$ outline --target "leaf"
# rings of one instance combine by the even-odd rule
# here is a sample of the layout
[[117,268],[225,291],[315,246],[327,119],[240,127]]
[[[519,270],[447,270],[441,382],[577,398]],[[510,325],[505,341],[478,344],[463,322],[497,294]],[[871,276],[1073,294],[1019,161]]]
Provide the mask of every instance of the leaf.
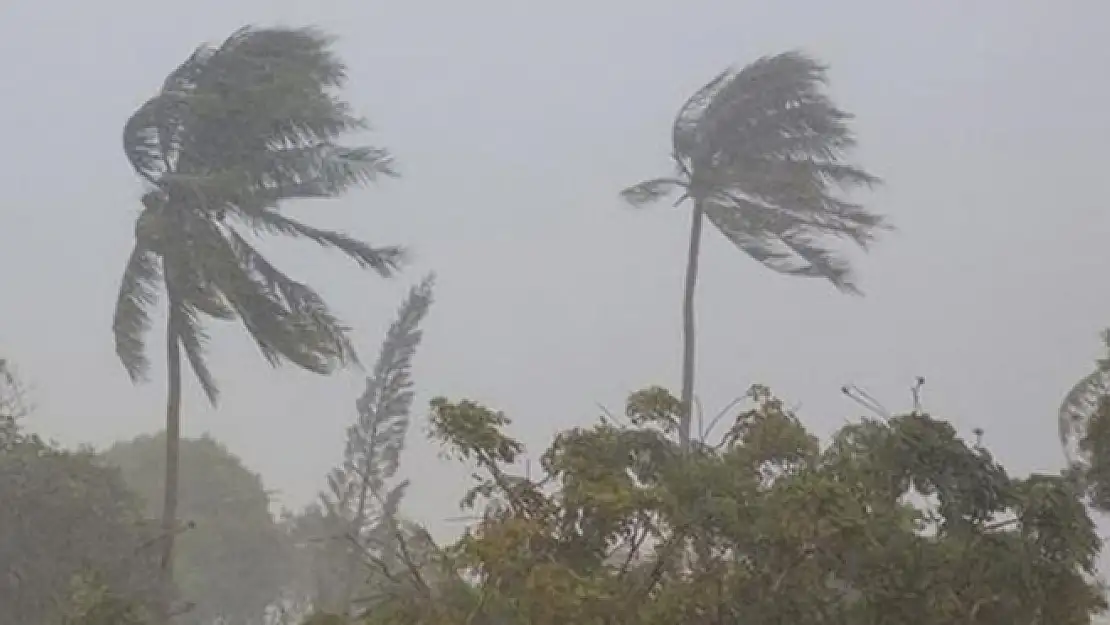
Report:
[[622,198],[633,206],[640,207],[666,197],[677,188],[682,186],[681,182],[673,179],[658,178],[645,181],[624,189],[621,193]]
[[153,252],[145,247],[143,242],[137,241],[128,260],[122,278],[113,320],[113,330],[115,338],[116,352],[132,380],[144,380],[149,369],[149,361],[146,355],[146,334],[151,328],[150,310],[157,302],[157,290],[161,277],[158,258]]
[[835,253],[821,246],[811,228],[803,222],[783,213],[768,210],[754,203],[733,198],[725,203],[714,199],[703,202],[706,217],[728,239],[742,251],[767,268],[786,275],[825,278],[842,291],[853,294],[861,293],[854,281],[850,265]]
[[210,403],[214,406],[218,403],[219,392],[218,387],[207,365],[205,358],[205,350],[208,340],[208,336],[198,318],[197,311],[186,303],[176,304],[171,312],[172,319],[171,323],[172,331],[184,350],[190,366]]
[[405,253],[402,248],[394,246],[375,248],[361,241],[342,233],[314,228],[272,210],[253,210],[236,214],[242,221],[258,231],[289,236],[307,238],[322,246],[334,248],[356,261],[361,267],[373,269],[383,277],[390,277],[405,261]]

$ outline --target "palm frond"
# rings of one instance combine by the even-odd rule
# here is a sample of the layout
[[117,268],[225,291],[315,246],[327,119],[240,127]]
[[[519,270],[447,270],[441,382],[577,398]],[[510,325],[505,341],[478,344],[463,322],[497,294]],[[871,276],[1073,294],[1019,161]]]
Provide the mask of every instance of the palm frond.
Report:
[[854,145],[854,138],[845,123],[851,116],[835,107],[821,89],[826,81],[826,67],[796,50],[777,55],[760,58],[738,71],[729,71],[706,86],[706,100],[695,108],[682,111],[679,118],[687,118],[687,146],[675,146],[676,154],[689,159],[693,166],[701,168],[728,164],[734,157],[755,155],[784,157],[794,155],[815,156],[827,159],[836,158],[841,151]]
[[190,99],[196,92],[197,82],[202,76],[213,51],[210,46],[200,46],[177,68],[167,76],[159,93],[141,106],[124,124],[123,143],[125,154],[135,171],[152,183],[156,183],[161,176],[173,170],[181,148],[182,132],[190,117]]
[[151,326],[150,308],[156,305],[161,278],[161,271],[157,255],[145,247],[142,241],[137,240],[124,271],[117,299],[113,321],[116,352],[132,380],[138,381],[145,378],[149,369],[149,361],[146,355],[146,335]]
[[382,176],[398,177],[392,156],[386,149],[367,147],[348,148],[327,142],[305,147],[276,148],[260,153],[258,194],[270,202],[276,203],[284,199],[333,197],[354,186],[371,183]]
[[[258,158],[271,150],[308,147],[329,142],[345,132],[366,128],[365,120],[352,114],[349,105],[331,94],[329,90],[342,85],[347,77],[345,67],[329,49],[332,39],[316,29],[259,28],[247,27],[235,32],[218,47],[202,46],[167,78],[161,92],[137,110],[125,126],[125,151],[137,172],[153,182],[166,173],[201,174],[231,170],[249,170],[259,177],[266,160]],[[355,161],[361,155],[348,155]]]
[[[164,257],[170,270],[167,280],[168,285],[172,284],[172,300],[215,319],[224,320],[233,320],[237,315],[218,286],[208,274],[204,253],[207,248],[202,238],[199,242],[190,233],[196,228],[187,226],[181,230],[164,251]],[[196,215],[191,219],[185,219],[186,223],[195,221]]]
[[185,303],[179,303],[170,313],[172,317],[171,330],[176,336],[185,352],[189,364],[210,403],[215,406],[218,402],[219,390],[214,377],[208,368],[205,356],[205,350],[208,340],[208,336],[201,323],[196,309]]
[[699,122],[706,110],[733,73],[733,68],[727,68],[712,80],[697,91],[684,103],[674,121],[672,132],[672,139],[676,161],[679,157],[688,158],[698,150],[702,139],[699,132]]
[[791,271],[784,272],[795,276],[818,277],[826,279],[839,290],[848,294],[861,295],[862,291],[856,285],[853,271],[848,261],[838,255],[835,251],[822,246],[816,237],[803,231],[786,231],[779,236],[779,240],[804,262]]
[[331,312],[324,300],[311,288],[287,276],[273,265],[234,229],[226,228],[231,248],[237,256],[242,266],[259,277],[266,286],[268,292],[277,297],[293,327],[299,342],[305,350],[311,351],[332,361],[329,370],[335,367],[358,363],[358,357],[348,337],[349,328],[340,322]]
[[860,294],[849,263],[820,243],[819,236],[825,230],[813,222],[782,211],[776,211],[742,198],[727,195],[708,198],[702,204],[707,218],[723,235],[739,249],[764,266],[778,273],[795,276],[825,278],[841,291],[852,294]]
[[258,28],[246,27],[233,34],[208,58],[208,67],[198,82],[198,93],[215,95],[210,106],[196,114],[185,150],[196,154],[198,162],[209,171],[242,167],[256,161],[250,158],[272,148],[293,148],[325,143],[346,132],[366,128],[366,121],[352,114],[349,105],[333,96],[329,91],[346,81],[346,68],[329,49],[333,39],[315,29]]
[[671,178],[655,178],[638,183],[621,191],[620,195],[627,202],[633,206],[640,207],[667,197],[677,189],[685,186],[682,181]]
[[307,370],[323,374],[333,370],[333,358],[320,353],[320,346],[316,344],[310,346],[302,343],[301,329],[293,315],[283,304],[281,297],[257,271],[251,262],[245,263],[241,251],[236,248],[219,225],[203,220],[195,220],[196,231],[190,236],[189,245],[203,262],[202,269],[221,293],[256,343],[265,359],[274,367],[288,360]]
[[237,212],[233,215],[257,232],[307,238],[322,246],[335,249],[354,260],[363,268],[373,269],[383,277],[390,277],[406,260],[406,251],[398,246],[375,247],[343,233],[313,227],[286,216],[274,210],[262,209]]

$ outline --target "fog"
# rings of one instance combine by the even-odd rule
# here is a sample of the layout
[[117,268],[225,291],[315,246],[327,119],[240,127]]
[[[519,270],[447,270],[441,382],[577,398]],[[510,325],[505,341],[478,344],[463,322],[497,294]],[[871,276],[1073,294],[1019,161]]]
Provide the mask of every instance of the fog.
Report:
[[[88,443],[98,447],[164,428],[166,384],[159,320],[151,339],[152,381],[133,385],[114,353],[111,316],[144,190],[121,151],[121,126],[199,43],[217,43],[241,25],[316,25],[338,37],[335,48],[351,72],[343,96],[374,125],[365,140],[392,150],[401,174],[330,201],[290,203],[289,214],[381,244],[409,247],[413,262],[385,280],[307,242],[268,241],[264,248],[290,275],[316,286],[353,330],[354,344],[369,367],[407,289],[434,270],[437,291],[414,366],[416,402],[401,473],[412,478],[406,513],[445,537],[460,530],[457,505],[469,476],[424,437],[426,404],[433,396],[473,399],[505,412],[534,459],[556,432],[622,410],[626,394],[654,383],[678,391],[681,361],[681,300],[689,215],[669,204],[631,209],[617,194],[628,185],[670,171],[671,121],[688,95],[726,67],[797,47],[828,63],[832,98],[850,113],[860,146],[852,155],[884,182],[858,199],[895,225],[866,253],[848,249],[865,297],[843,296],[824,281],[776,275],[753,262],[711,228],[705,231],[698,295],[698,403],[712,415],[754,383],[766,384],[823,437],[866,411],[840,393],[846,383],[860,386],[894,412],[910,410],[912,380],[924,375],[923,406],[968,436],[978,427],[996,457],[1015,473],[1059,471],[1065,463],[1056,439],[1056,410],[1065,391],[1101,356],[1098,332],[1110,323],[1110,290],[1103,287],[1110,260],[1110,211],[1100,187],[1110,135],[1110,89],[1104,83],[1110,5],[1096,1],[886,3],[858,0],[829,3],[683,2],[393,2],[253,0],[156,4],[135,1],[34,3],[18,0],[0,5],[0,46],[7,88],[0,104],[8,148],[0,160],[6,192],[0,217],[0,354],[17,365],[36,407],[25,426],[67,446]],[[214,327],[209,361],[224,393],[212,408],[187,371],[182,419],[185,436],[210,433],[260,475],[281,506],[296,508],[315,499],[340,455],[368,370],[350,369],[328,377],[267,365],[237,323]]]

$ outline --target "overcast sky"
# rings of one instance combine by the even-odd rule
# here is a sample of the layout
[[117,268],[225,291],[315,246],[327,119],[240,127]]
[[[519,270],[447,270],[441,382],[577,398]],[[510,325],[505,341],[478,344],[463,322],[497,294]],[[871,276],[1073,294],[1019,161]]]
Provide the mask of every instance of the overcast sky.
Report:
[[[425,402],[434,394],[485,401],[515,417],[515,431],[537,452],[552,431],[594,419],[600,403],[620,412],[626,393],[654,383],[677,387],[680,353],[680,298],[688,214],[674,209],[632,210],[617,200],[620,188],[666,171],[671,117],[687,95],[728,64],[799,47],[830,63],[833,97],[858,116],[859,160],[887,182],[864,200],[899,227],[868,255],[855,256],[866,298],[842,296],[826,283],[771,275],[707,230],[700,290],[700,398],[712,413],[755,382],[770,384],[822,435],[862,412],[838,392],[848,381],[863,386],[894,410],[909,408],[913,376],[924,375],[926,407],[966,431],[983,426],[989,446],[1016,471],[1059,469],[1054,412],[1062,392],[1099,356],[1098,331],[1110,322],[1110,213],[1105,192],[1110,92],[1104,81],[1110,4],[1096,0],[1051,3],[996,0],[773,2],[627,0],[604,2],[289,0],[195,0],[177,3],[8,0],[0,5],[0,44],[5,90],[0,105],[6,148],[0,158],[4,195],[0,203],[0,348],[32,385],[38,410],[29,426],[67,443],[104,444],[163,426],[164,367],[145,386],[133,387],[113,353],[111,316],[121,271],[132,242],[140,186],[120,150],[121,124],[200,41],[220,41],[241,24],[318,25],[339,35],[338,51],[350,66],[349,100],[376,125],[372,140],[395,151],[404,177],[327,204],[289,207],[300,218],[353,232],[375,243],[411,245],[416,262],[388,283],[304,242],[269,247],[288,272],[316,284],[353,326],[368,363],[406,289],[430,269],[439,273],[437,297],[417,359],[418,409],[406,468],[417,477],[409,508],[440,529],[454,512],[466,475],[423,440]],[[338,456],[363,378],[357,371],[326,378],[268,367],[243,333],[219,330],[212,360],[225,392],[219,409],[210,409],[190,380],[183,417],[186,434],[213,432],[293,506],[309,500]]]

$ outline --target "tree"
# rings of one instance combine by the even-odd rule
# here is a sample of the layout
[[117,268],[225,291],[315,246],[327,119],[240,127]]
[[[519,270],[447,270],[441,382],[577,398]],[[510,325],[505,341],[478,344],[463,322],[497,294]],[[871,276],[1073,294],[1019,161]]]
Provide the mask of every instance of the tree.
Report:
[[[237,625],[261,624],[270,608],[277,606],[295,578],[291,541],[270,511],[270,498],[259,476],[242,465],[241,460],[210,436],[181,440],[181,516],[187,523],[179,537],[179,552],[174,564],[176,581],[182,598],[179,620],[183,624],[208,625],[215,622]],[[130,441],[117,443],[102,453],[103,462],[118,468],[129,487],[140,496],[148,514],[155,518],[162,500],[165,433],[154,436],[140,436]]]
[[307,239],[341,252],[363,266],[388,277],[402,260],[399,247],[375,248],[344,233],[318,229],[286,216],[279,209],[283,201],[308,198],[329,198],[382,175],[395,175],[387,151],[368,147],[345,148],[334,141],[347,132],[367,127],[334,92],[346,81],[345,65],[330,51],[331,38],[314,29],[245,28],[238,30],[219,46],[202,45],[168,76],[160,92],[141,106],[124,125],[123,148],[133,168],[148,186],[135,227],[135,244],[123,274],[113,324],[117,354],[133,381],[147,378],[146,338],[160,290],[167,299],[166,347],[168,380],[165,495],[162,569],[165,582],[171,581],[176,518],[181,396],[181,351],[211,403],[217,402],[218,386],[205,361],[205,319],[239,320],[272,366],[287,361],[312,372],[326,374],[357,359],[344,327],[315,290],[283,273],[256,249],[244,233],[279,235]]
[[[413,397],[412,361],[422,337],[420,326],[431,305],[434,276],[428,276],[409,292],[387,332],[371,375],[367,378],[365,390],[355,403],[356,420],[349,428],[342,461],[328,476],[328,491],[321,494],[320,505],[311,506],[289,521],[304,558],[302,567],[311,571],[308,583],[313,609],[333,614],[349,615],[356,600],[379,589],[384,583],[381,567],[391,572],[396,568],[396,537],[403,527],[397,512],[408,484],[407,480],[393,481],[398,470],[408,428]],[[372,574],[364,574],[367,564]]]
[[476,483],[463,502],[482,511],[482,519],[447,551],[464,594],[429,594],[424,601],[400,601],[365,616],[365,622],[379,624],[669,625],[673,623],[803,623],[899,625],[910,622],[922,625],[1084,624],[1107,604],[1092,576],[1100,541],[1072,480],[1058,475],[1009,476],[985,448],[964,443],[949,424],[917,413],[882,421],[866,420],[844,426],[825,447],[764,387],[752,387],[750,408],[739,413],[722,435],[684,448],[679,436],[681,402],[661,388],[648,389],[630,397],[625,424],[608,420],[559,433],[543,456],[541,477],[519,476],[510,469],[523,446],[503,432],[509,418],[470,401],[434,400],[430,428],[452,454],[477,466]]
[[350,614],[359,575],[359,564],[367,557],[378,557],[388,567],[398,522],[398,508],[408,485],[407,479],[392,485],[387,484],[397,472],[407,433],[413,396],[411,376],[412,359],[422,337],[419,327],[431,304],[434,278],[430,276],[410,291],[388,331],[372,374],[367,380],[365,391],[356,403],[357,420],[348,430],[343,462],[328,476],[329,492],[321,495],[325,510],[345,528],[342,536],[348,560],[340,603],[339,614]]
[[883,218],[838,195],[838,191],[877,184],[878,178],[844,161],[856,142],[848,125],[851,115],[837,108],[821,89],[826,81],[826,67],[796,51],[759,59],[740,70],[727,69],[694,94],[680,109],[672,127],[674,176],[647,180],[624,190],[621,195],[634,206],[641,206],[680,192],[677,205],[689,199],[692,209],[683,308],[682,418],[679,433],[685,447],[690,445],[695,371],[695,295],[703,222],[706,218],[735,246],[765,267],[781,274],[825,278],[841,291],[859,294],[849,263],[824,241],[830,238],[848,239],[865,249],[878,231],[887,227]]
[[18,418],[23,413],[5,410],[23,405],[21,385],[9,367],[0,386],[0,422],[5,423],[0,450],[0,551],[0,623],[51,623],[63,617],[75,578],[95,574],[101,588],[138,609],[156,604],[160,587],[149,582],[157,570],[157,551],[151,548],[157,529],[144,522],[137,499],[126,487],[117,470],[101,466],[94,455],[86,450],[66,451],[23,431]]

